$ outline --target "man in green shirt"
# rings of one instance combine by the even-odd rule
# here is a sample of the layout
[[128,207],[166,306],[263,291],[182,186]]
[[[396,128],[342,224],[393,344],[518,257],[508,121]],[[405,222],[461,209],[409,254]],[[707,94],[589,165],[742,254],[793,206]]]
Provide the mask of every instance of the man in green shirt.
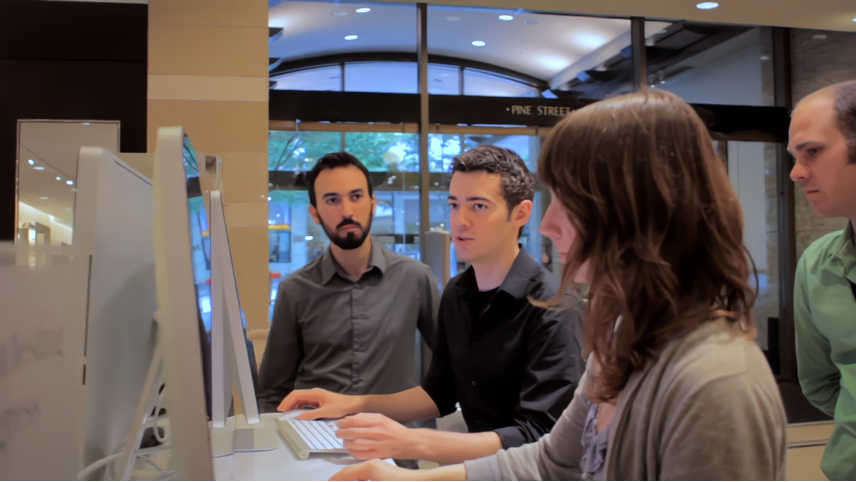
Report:
[[835,429],[827,445],[820,467],[829,480],[856,480],[856,245],[854,239],[856,220],[856,81],[849,81],[825,88],[804,98],[794,110],[790,127],[788,149],[796,159],[790,178],[798,182],[816,214],[821,217],[844,216],[850,220],[844,230],[827,234],[810,245],[803,254],[797,266],[794,291],[794,310],[799,380],[803,391],[810,402],[835,419]]

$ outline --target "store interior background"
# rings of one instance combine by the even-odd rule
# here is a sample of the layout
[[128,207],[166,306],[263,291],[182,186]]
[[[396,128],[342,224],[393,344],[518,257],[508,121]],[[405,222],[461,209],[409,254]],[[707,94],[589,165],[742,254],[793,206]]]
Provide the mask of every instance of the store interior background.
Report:
[[[147,177],[151,177],[155,135],[159,126],[184,125],[198,151],[223,158],[223,188],[237,280],[249,330],[267,329],[279,280],[321,254],[329,242],[307,214],[308,196],[297,180],[323,153],[344,149],[358,156],[383,182],[375,188],[379,203],[371,232],[390,249],[420,258],[419,126],[359,123],[357,127],[273,118],[268,101],[276,90],[417,94],[417,6],[412,3],[368,3],[237,0],[154,0],[147,2],[71,2],[0,0],[0,216],[2,240],[71,244],[76,154],[79,145],[104,146]],[[751,106],[774,106],[771,25],[789,27],[791,95],[794,102],[820,87],[856,77],[856,25],[844,11],[839,19],[824,18],[797,4],[770,12],[744,7],[739,15],[725,7],[707,12],[665,1],[643,6],[616,1],[580,2],[575,16],[562,1],[528,2],[525,12],[506,2],[472,1],[466,5],[428,5],[428,35],[429,95],[561,99],[573,94],[597,98],[629,91],[626,81],[605,89],[580,80],[585,70],[598,68],[630,45],[630,15],[646,16],[645,36],[652,48],[679,19],[690,19],[705,36],[705,26],[739,29],[740,33],[658,71],[649,71],[649,88],[672,91],[691,103]],[[759,298],[753,311],[760,330],[758,344],[768,350],[767,320],[779,316],[778,232],[776,143],[732,141],[716,143],[745,212],[745,241],[759,272]],[[543,130],[517,125],[463,126],[448,125],[428,136],[431,184],[428,196],[431,227],[447,227],[448,164],[460,151],[486,143],[514,149],[534,172]],[[795,186],[796,258],[813,240],[844,225],[845,219],[819,219]],[[540,186],[535,211],[522,240],[528,251],[560,272],[549,243],[536,232],[550,195]],[[82,19],[71,26],[65,18]]]

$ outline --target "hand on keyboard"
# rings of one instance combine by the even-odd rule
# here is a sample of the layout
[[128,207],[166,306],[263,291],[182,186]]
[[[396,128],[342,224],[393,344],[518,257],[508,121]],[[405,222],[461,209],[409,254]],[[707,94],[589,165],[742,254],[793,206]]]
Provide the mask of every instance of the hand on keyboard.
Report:
[[376,458],[414,459],[419,458],[415,450],[418,432],[407,428],[401,424],[379,414],[362,413],[339,420],[338,425],[339,429],[335,434],[344,441],[344,448],[348,449],[350,455],[358,459],[365,460]]
[[286,411],[298,409],[305,407],[315,407],[317,408],[306,412],[297,417],[301,420],[313,420],[322,418],[335,419],[359,412],[362,404],[362,399],[357,396],[342,395],[316,388],[308,390],[294,390],[279,404],[278,411]]

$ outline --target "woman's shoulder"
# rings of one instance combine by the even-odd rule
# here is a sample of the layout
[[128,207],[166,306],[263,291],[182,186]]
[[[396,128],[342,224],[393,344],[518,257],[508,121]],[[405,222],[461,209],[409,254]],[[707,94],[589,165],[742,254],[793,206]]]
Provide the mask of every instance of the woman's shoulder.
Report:
[[753,386],[756,390],[778,394],[777,385],[765,356],[752,337],[743,328],[740,322],[730,322],[724,319],[710,320],[671,347],[672,351],[662,372],[661,386],[676,390],[687,396],[715,385],[721,390],[730,384],[722,382],[729,380],[741,381],[732,385],[738,391],[745,390],[746,385]]

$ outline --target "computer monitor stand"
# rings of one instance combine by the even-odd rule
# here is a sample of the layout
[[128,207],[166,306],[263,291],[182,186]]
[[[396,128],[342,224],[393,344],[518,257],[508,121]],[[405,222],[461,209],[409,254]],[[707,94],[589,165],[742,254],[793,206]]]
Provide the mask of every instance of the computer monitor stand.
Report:
[[[216,457],[230,454],[235,452],[274,450],[279,444],[279,436],[274,428],[260,426],[260,421],[241,315],[241,311],[221,196],[219,191],[210,191],[211,219],[210,225],[211,235],[212,377],[212,409],[211,432],[212,455]],[[234,394],[241,400],[244,411],[244,416],[228,417]]]
[[[130,480],[137,457],[146,455],[170,449],[168,429],[165,425],[163,436],[158,428],[158,423],[163,417],[159,414],[166,386],[162,391],[163,381],[163,361],[160,343],[156,334],[156,343],[153,357],[131,429],[128,435],[122,455],[117,463],[115,474],[121,476],[120,480]],[[145,432],[148,428],[152,428],[156,439],[163,444],[156,447],[141,449],[140,446]],[[153,321],[159,330],[158,314],[154,312]]]

